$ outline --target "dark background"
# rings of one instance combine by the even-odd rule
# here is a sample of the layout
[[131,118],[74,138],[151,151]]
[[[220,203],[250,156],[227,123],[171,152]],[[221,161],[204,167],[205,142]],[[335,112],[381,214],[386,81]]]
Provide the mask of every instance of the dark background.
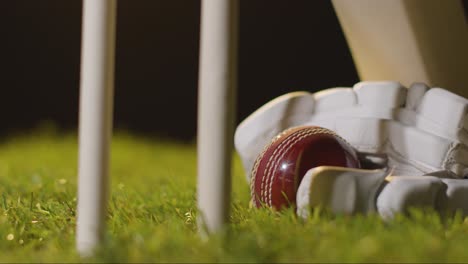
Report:
[[[200,2],[195,0],[118,0],[114,127],[151,136],[161,136],[192,141],[196,132],[196,117],[200,6]],[[80,0],[6,0],[0,2],[0,136],[32,129],[45,120],[54,122],[60,130],[73,130],[77,128],[78,110],[80,49],[82,4]],[[242,0],[240,6],[239,81],[237,123],[270,99],[288,92],[300,90],[317,91],[328,87],[353,85],[358,79],[349,50],[330,1],[294,0]]]

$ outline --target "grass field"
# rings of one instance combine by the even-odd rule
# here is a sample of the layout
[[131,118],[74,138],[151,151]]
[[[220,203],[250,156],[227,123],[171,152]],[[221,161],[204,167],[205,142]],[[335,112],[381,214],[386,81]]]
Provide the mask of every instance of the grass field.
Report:
[[234,169],[231,223],[223,233],[203,240],[197,234],[195,221],[197,213],[195,197],[196,183],[196,157],[194,144],[182,144],[153,139],[145,139],[117,132],[112,145],[111,194],[109,202],[106,243],[93,259],[80,259],[74,249],[75,228],[77,143],[75,135],[40,131],[36,134],[10,137],[0,143],[0,262],[468,262],[468,220],[458,216],[448,219],[441,219],[437,214],[413,211],[410,217],[399,216],[393,222],[384,223],[376,216],[333,216],[317,210],[306,222],[296,218],[293,211],[277,212],[249,208],[249,191],[237,157]]

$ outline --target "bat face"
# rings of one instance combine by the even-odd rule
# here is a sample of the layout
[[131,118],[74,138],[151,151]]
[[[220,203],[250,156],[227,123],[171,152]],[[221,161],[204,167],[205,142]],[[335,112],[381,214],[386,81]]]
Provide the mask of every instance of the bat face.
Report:
[[302,178],[309,169],[320,166],[334,166],[359,168],[360,164],[356,152],[347,142],[332,131],[324,128],[313,126],[301,126],[286,130],[274,138],[258,157],[252,169],[251,187],[252,201],[256,207],[266,206],[280,209],[284,207],[295,206],[296,194],[299,185]]

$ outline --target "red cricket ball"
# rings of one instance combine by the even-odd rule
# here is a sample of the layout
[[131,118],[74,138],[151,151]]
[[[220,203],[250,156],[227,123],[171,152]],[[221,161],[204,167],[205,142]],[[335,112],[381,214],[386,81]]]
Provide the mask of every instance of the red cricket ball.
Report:
[[257,158],[252,170],[251,187],[252,201],[257,208],[263,205],[278,209],[295,205],[297,189],[305,173],[310,169],[319,166],[335,166],[359,168],[360,164],[356,152],[352,146],[334,132],[325,128],[314,126],[301,126],[288,129],[276,136]]

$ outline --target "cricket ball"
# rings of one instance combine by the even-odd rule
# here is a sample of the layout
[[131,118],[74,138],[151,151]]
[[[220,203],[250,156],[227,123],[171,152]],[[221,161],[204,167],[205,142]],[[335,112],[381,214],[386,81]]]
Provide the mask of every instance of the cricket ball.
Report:
[[297,189],[303,177],[309,169],[319,166],[334,166],[359,168],[360,164],[357,154],[353,147],[333,131],[325,128],[314,126],[301,126],[291,128],[284,131],[279,134],[268,144],[257,158],[253,166],[250,186],[253,204],[257,207],[265,206],[279,209],[291,206],[295,206]]

